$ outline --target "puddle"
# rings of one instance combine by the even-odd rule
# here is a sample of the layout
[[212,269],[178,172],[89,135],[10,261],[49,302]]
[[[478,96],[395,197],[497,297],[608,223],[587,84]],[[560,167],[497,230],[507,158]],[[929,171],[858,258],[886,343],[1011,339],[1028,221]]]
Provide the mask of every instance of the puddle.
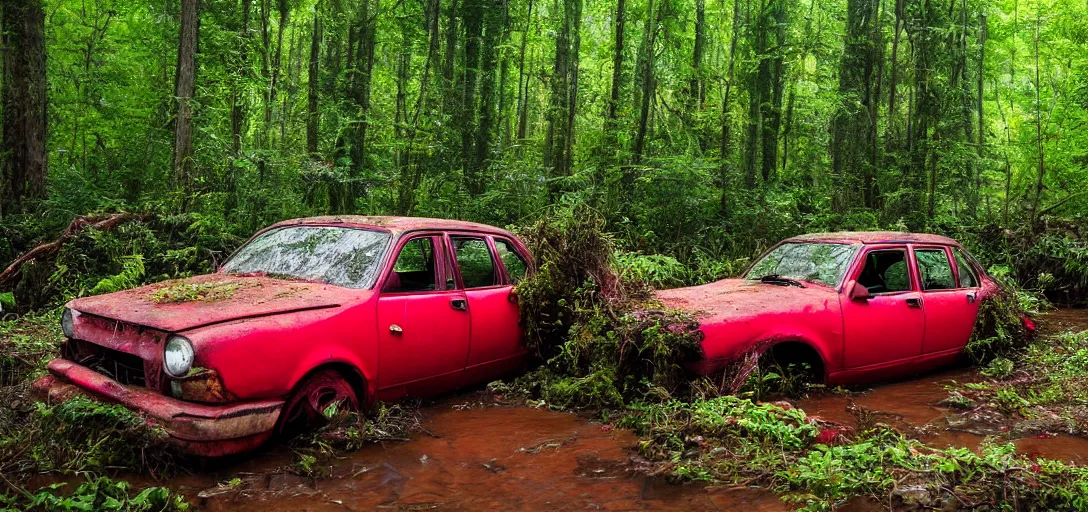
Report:
[[[1061,435],[1013,439],[1001,428],[983,418],[964,417],[960,411],[940,406],[939,402],[949,396],[945,387],[954,382],[969,382],[981,380],[974,369],[960,368],[923,375],[909,380],[879,385],[871,389],[842,395],[827,393],[799,401],[796,405],[810,415],[856,427],[860,422],[869,425],[880,423],[891,425],[911,437],[938,448],[961,447],[977,450],[988,436],[992,442],[1014,442],[1018,451],[1031,457],[1043,457],[1088,466],[1088,439]],[[1039,324],[1043,335],[1071,330],[1078,331],[1088,329],[1088,310],[1058,309],[1041,318]]]
[[[259,507],[263,512],[390,509],[491,510],[730,510],[780,511],[793,509],[772,492],[736,486],[675,485],[637,470],[641,462],[634,454],[637,440],[632,433],[592,423],[576,415],[521,407],[495,406],[460,408],[464,400],[443,403],[425,409],[423,423],[427,433],[415,434],[410,442],[376,444],[337,460],[330,469],[328,478],[315,480],[299,477],[282,470],[290,461],[289,453],[267,453],[228,470],[176,478],[168,484],[204,510],[217,511]],[[243,481],[232,488],[215,486],[236,476]]]

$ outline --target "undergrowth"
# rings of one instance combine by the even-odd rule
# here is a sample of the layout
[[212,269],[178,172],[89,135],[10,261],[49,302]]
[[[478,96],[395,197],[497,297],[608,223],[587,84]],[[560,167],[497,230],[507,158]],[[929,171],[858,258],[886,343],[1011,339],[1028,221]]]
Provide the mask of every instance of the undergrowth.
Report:
[[700,336],[695,320],[688,314],[667,309],[653,299],[647,282],[637,275],[617,273],[614,242],[605,232],[603,218],[585,205],[572,208],[560,210],[519,233],[536,259],[536,272],[517,285],[516,291],[529,350],[543,362],[538,368],[517,380],[508,392],[517,390],[543,399],[557,407],[618,407],[651,394],[663,396],[686,395],[691,387],[682,365],[701,356]]
[[422,429],[418,407],[407,404],[391,404],[379,403],[363,414],[342,409],[335,403],[324,411],[327,423],[319,429],[299,435],[290,441],[289,446],[295,454],[295,461],[292,468],[294,472],[306,477],[319,477],[326,476],[332,460],[344,452],[356,451],[370,444],[381,441],[407,441],[412,433]]
[[106,477],[100,477],[81,484],[70,493],[64,493],[65,484],[54,484],[32,492],[19,489],[0,495],[0,512],[9,512],[23,511],[27,512],[110,511],[139,512],[183,512],[189,510],[189,505],[182,496],[162,487],[149,487],[134,494],[127,482],[113,480]]

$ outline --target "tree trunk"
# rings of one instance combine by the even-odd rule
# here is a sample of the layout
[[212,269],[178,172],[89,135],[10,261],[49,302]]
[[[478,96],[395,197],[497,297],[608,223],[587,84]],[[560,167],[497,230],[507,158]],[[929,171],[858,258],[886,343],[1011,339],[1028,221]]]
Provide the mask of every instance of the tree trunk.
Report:
[[232,144],[232,152],[235,158],[239,158],[241,153],[241,141],[245,116],[243,92],[244,85],[248,72],[249,26],[250,8],[251,0],[241,0],[243,15],[240,33],[240,39],[238,76],[232,96],[231,122]]
[[482,76],[479,94],[480,98],[472,177],[475,179],[469,182],[469,194],[476,195],[483,192],[483,179],[487,171],[495,114],[496,72],[499,49],[501,42],[503,13],[495,9],[489,9],[483,12],[484,30],[482,42],[483,50],[481,58]]
[[642,43],[639,50],[638,67],[638,86],[635,99],[639,107],[639,114],[633,153],[633,162],[637,164],[641,163],[645,147],[645,141],[648,131],[652,104],[656,88],[654,72],[655,62],[657,29],[661,18],[661,7],[654,4],[652,0],[648,3],[648,9]]
[[318,109],[319,105],[320,83],[319,69],[320,61],[320,51],[323,29],[319,12],[315,11],[314,15],[308,72],[308,94],[306,131],[307,151],[311,158],[318,158],[319,121],[320,117]]
[[1037,12],[1037,16],[1033,42],[1035,67],[1034,72],[1035,120],[1037,154],[1036,165],[1036,180],[1034,189],[1034,198],[1032,202],[1030,218],[1033,225],[1038,219],[1036,218],[1044,187],[1044,180],[1046,172],[1044,139],[1042,132],[1042,118],[1039,41],[1041,20]]
[[522,143],[526,137],[527,123],[528,99],[528,88],[530,79],[526,71],[527,35],[531,28],[534,4],[534,0],[528,0],[527,10],[524,30],[522,34],[519,53],[519,70],[518,87],[517,110],[517,125],[516,138],[519,144],[519,153]]
[[483,0],[464,0],[464,18],[465,38],[463,90],[461,90],[458,129],[461,135],[462,148],[462,170],[468,190],[473,196],[477,184],[475,142],[477,132],[476,113],[478,80],[481,61],[480,52],[484,25],[483,21],[484,11]]
[[3,191],[0,200],[0,214],[21,210],[25,200],[43,199],[46,194],[47,158],[46,144],[47,128],[47,99],[45,25],[45,16],[41,0],[5,1],[0,7],[0,25],[3,29],[0,48],[3,53],[1,92],[3,111],[2,151],[0,151],[0,185]]
[[870,159],[873,149],[870,105],[876,101],[871,92],[875,47],[872,42],[870,23],[874,23],[873,0],[849,0],[847,6],[846,40],[840,65],[839,88],[842,103],[832,118],[832,143],[831,150],[834,193],[832,199],[833,210],[841,214],[858,205],[857,191],[862,190],[862,205],[871,206],[871,178],[873,170]]
[[700,109],[703,107],[705,96],[703,70],[706,36],[705,7],[705,0],[696,0],[696,17],[694,29],[694,38],[692,60],[693,75],[689,83],[689,90],[692,103]]
[[[576,106],[578,53],[580,44],[581,0],[563,0],[561,8],[557,5],[556,12],[562,17],[559,23],[551,87],[552,104],[548,115],[548,128],[545,141],[544,154],[545,167],[550,168],[553,177],[569,176],[571,171],[571,155],[573,119]],[[558,191],[553,187],[549,194],[554,198]]]
[[733,13],[729,52],[725,86],[722,97],[722,121],[720,147],[719,179],[722,190],[720,201],[720,213],[722,217],[727,216],[730,210],[729,205],[729,192],[732,185],[732,168],[730,164],[732,156],[732,108],[731,95],[733,87],[736,55],[739,35],[741,13],[740,8],[740,0],[733,0]]
[[184,194],[188,193],[191,185],[193,164],[192,123],[192,110],[191,103],[195,87],[195,56],[198,34],[198,0],[181,0],[181,14],[178,53],[175,83],[175,96],[178,102],[178,111],[175,123],[174,156],[173,161],[173,179],[175,188]]
[[624,36],[626,16],[626,0],[617,0],[615,15],[614,35],[613,64],[610,93],[603,130],[602,149],[606,152],[610,152],[614,155],[617,149],[615,133],[618,128],[618,108],[622,92],[624,57]]
[[[783,97],[784,79],[784,55],[786,44],[786,29],[788,12],[785,0],[771,0],[769,7],[772,13],[775,39],[773,48],[765,48],[765,51],[774,50],[773,56],[761,56],[760,61],[760,79],[765,90],[761,105],[762,129],[762,143],[761,154],[762,158],[761,175],[764,183],[769,183],[777,166],[777,155]],[[770,32],[770,26],[760,31]]]

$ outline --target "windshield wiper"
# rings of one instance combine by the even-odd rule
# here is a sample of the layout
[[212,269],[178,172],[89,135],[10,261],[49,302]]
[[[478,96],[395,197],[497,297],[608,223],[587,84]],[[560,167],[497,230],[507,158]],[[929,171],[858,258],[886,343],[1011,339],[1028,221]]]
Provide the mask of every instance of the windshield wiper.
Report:
[[781,286],[795,286],[801,288],[805,288],[805,285],[801,282],[797,280],[777,274],[768,274],[759,278],[759,282],[773,284]]

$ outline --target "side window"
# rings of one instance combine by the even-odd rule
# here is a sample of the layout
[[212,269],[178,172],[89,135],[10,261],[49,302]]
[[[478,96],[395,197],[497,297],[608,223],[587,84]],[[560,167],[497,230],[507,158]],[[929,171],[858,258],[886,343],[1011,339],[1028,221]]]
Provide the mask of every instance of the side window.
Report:
[[500,239],[495,239],[495,245],[498,255],[507,271],[513,284],[517,284],[525,275],[527,271],[527,265],[515,248],[511,242]]
[[874,250],[867,253],[865,264],[857,281],[868,289],[871,294],[902,292],[911,290],[911,286],[905,249],[890,249],[888,250]]
[[491,286],[497,284],[497,277],[486,241],[480,237],[451,237],[455,253],[456,261],[461,273],[463,284],[466,289]]
[[923,290],[932,290],[955,289],[956,285],[951,266],[947,254],[944,249],[915,249],[915,255],[918,265],[919,275]]
[[383,287],[384,292],[394,292],[431,291],[436,290],[436,281],[434,244],[432,237],[422,237],[411,240],[403,245],[395,261],[393,270],[389,274]]
[[974,267],[969,263],[961,248],[954,248],[953,253],[957,268],[960,281],[960,288],[973,288],[979,286],[979,279]]

